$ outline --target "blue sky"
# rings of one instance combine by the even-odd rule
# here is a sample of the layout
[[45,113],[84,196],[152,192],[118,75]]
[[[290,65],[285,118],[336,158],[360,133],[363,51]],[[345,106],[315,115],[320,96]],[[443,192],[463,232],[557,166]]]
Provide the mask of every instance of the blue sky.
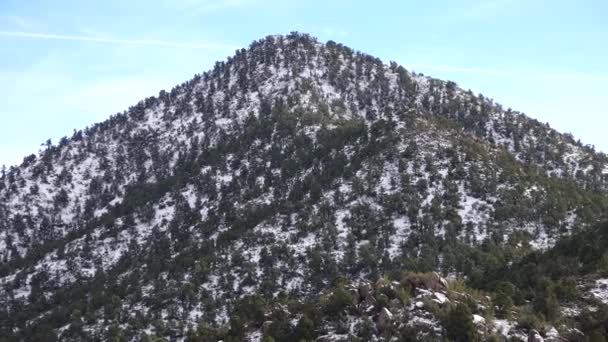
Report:
[[36,153],[46,138],[57,139],[127,108],[146,96],[157,94],[160,89],[168,89],[210,68],[215,61],[231,55],[235,49],[270,34],[298,31],[310,33],[323,41],[331,39],[379,57],[386,62],[393,60],[410,69],[440,78],[453,80],[463,87],[493,98],[505,106],[521,111],[604,151],[608,151],[608,141],[604,132],[608,126],[607,91],[608,71],[608,3],[604,0],[496,0],[372,1],[336,0],[313,1],[269,0],[160,0],[156,1],[2,0],[0,4],[0,164],[18,164],[26,154]]

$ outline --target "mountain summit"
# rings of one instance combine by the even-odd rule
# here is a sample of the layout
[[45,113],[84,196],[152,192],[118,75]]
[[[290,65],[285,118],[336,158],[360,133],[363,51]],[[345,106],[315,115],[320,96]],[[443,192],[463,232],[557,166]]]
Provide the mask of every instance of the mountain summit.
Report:
[[[463,339],[520,338],[535,335],[558,338],[598,334],[596,321],[608,301],[602,286],[608,267],[604,250],[592,247],[607,237],[602,221],[608,206],[608,157],[537,121],[456,85],[415,73],[331,41],[324,44],[306,34],[264,37],[194,79],[138,103],[124,112],[58,141],[0,174],[0,340],[153,340],[157,337],[172,340],[390,340],[394,338]],[[572,267],[547,273],[554,260],[568,261]],[[587,320],[585,307],[596,309]]]

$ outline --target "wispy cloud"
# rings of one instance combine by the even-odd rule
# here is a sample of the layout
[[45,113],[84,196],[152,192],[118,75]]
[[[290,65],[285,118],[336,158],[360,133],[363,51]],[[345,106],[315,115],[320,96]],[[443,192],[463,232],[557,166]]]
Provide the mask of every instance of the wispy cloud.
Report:
[[592,81],[608,81],[608,75],[602,74],[595,74],[575,72],[536,71],[518,71],[503,69],[487,68],[467,67],[447,65],[417,64],[405,64],[409,68],[418,71],[438,71],[469,74],[476,74],[490,76],[495,76],[515,78],[525,79],[548,80],[569,80]]
[[233,50],[238,48],[237,46],[221,44],[199,43],[189,43],[159,40],[143,40],[106,38],[93,36],[79,35],[67,35],[43,33],[12,31],[0,31],[0,36],[6,37],[40,39],[76,41],[85,42],[92,42],[114,44],[144,46],[169,47],[193,49],[224,50]]

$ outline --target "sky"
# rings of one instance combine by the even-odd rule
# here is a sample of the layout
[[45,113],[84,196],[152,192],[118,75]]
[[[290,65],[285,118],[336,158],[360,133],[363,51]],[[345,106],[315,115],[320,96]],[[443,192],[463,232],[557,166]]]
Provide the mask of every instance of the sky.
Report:
[[432,1],[278,0],[107,0],[103,1],[59,0],[0,0],[0,165],[18,165],[25,156],[39,151],[41,144],[49,138],[53,141],[124,110],[146,97],[158,94],[211,68],[215,61],[225,59],[236,50],[270,34],[284,34],[294,31],[307,32],[322,41],[333,40],[380,58],[385,62],[395,61],[408,69],[438,78],[452,80],[462,87],[491,98],[509,108],[520,111],[563,132],[569,132],[584,142],[608,153],[608,140],[604,132],[608,126],[608,32],[608,0],[436,0]]

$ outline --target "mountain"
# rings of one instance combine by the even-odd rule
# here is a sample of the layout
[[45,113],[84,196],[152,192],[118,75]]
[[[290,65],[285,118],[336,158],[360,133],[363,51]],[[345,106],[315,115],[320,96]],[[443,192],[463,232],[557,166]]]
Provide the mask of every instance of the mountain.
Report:
[[606,231],[605,218],[608,206],[608,157],[568,135],[456,85],[415,73],[334,42],[321,43],[304,33],[265,37],[189,81],[144,100],[126,111],[51,144],[0,174],[0,341],[105,340],[303,340],[478,339],[544,337],[578,339],[607,336],[608,258],[600,243]]

